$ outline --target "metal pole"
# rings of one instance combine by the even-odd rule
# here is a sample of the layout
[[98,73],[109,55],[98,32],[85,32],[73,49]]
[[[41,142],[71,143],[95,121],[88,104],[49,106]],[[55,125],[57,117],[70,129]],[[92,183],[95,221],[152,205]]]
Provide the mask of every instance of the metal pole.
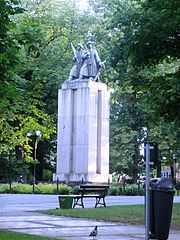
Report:
[[147,143],[145,147],[146,149],[146,190],[145,207],[145,240],[149,240],[149,236],[150,220],[150,194],[149,190],[150,184],[150,163],[149,165],[150,159],[150,145]]
[[11,176],[11,152],[10,150],[8,161],[9,159],[8,163],[9,167],[8,165],[9,169],[8,173],[9,185],[9,190],[11,194],[12,181]]
[[36,181],[36,160],[37,146],[38,141],[36,137],[35,143],[34,154],[34,161],[33,176],[33,194],[34,192]]
[[57,195],[59,192],[59,178],[57,178]]

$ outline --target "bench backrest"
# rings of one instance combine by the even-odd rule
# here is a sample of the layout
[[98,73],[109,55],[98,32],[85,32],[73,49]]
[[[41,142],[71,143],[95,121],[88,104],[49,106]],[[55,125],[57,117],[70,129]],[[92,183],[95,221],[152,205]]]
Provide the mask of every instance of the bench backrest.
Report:
[[109,185],[96,185],[88,184],[90,185],[86,184],[82,184],[81,186],[80,184],[80,192],[82,195],[92,193],[96,193],[102,196],[106,196],[108,193]]

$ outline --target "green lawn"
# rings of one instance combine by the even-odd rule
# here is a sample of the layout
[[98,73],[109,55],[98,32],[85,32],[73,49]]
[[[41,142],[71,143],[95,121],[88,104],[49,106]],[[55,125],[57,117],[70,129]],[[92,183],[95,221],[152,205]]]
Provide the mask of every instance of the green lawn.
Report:
[[[72,217],[84,218],[101,220],[110,221],[116,221],[124,223],[137,224],[135,225],[139,224],[144,225],[144,205],[127,205],[125,206],[112,206],[104,208],[104,207],[95,208],[83,209],[79,208],[71,209],[57,209],[40,211],[41,213],[45,213],[54,215],[58,215]],[[171,224],[171,228],[173,229],[180,230],[180,203],[177,203],[173,204],[173,211]]]
[[[5,240],[55,240],[58,238],[39,237],[41,236],[39,236],[26,234],[18,233],[7,231],[0,231],[0,239]],[[59,237],[58,240],[60,240]],[[63,240],[62,238],[61,240]]]

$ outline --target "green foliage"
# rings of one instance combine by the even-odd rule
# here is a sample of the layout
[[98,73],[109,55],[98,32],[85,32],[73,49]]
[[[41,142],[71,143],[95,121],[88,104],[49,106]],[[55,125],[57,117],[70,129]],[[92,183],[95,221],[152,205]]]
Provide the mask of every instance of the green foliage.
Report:
[[15,27],[15,26],[11,18],[12,15],[21,13],[24,11],[18,6],[19,2],[18,0],[9,0],[11,1],[2,0],[0,4],[1,15],[0,16],[0,34],[1,38],[0,45],[0,79],[5,83],[3,87],[7,86],[8,88],[7,84],[10,80],[13,74],[13,67],[17,64],[18,58],[18,46],[16,40],[12,38],[13,37],[9,34],[9,30]]
[[0,184],[0,193],[9,193],[10,191],[10,186],[7,184]]
[[[0,120],[0,153],[8,153],[12,150],[17,154],[17,161],[22,164],[22,169],[29,168],[33,158],[33,149],[35,134],[36,130],[41,130],[42,136],[38,145],[38,152],[37,156],[39,161],[38,168],[48,168],[53,169],[55,156],[57,111],[57,96],[60,85],[67,79],[71,65],[72,54],[70,44],[72,41],[75,46],[78,42],[88,41],[89,26],[94,24],[95,20],[92,16],[87,17],[81,13],[77,7],[79,5],[74,0],[70,1],[65,0],[53,1],[55,0],[35,2],[37,1],[22,0],[20,5],[18,6],[19,1],[14,1],[14,12],[12,17],[10,10],[6,8],[7,14],[7,23],[5,23],[8,35],[8,46],[4,41],[5,50],[8,56],[7,61],[3,54],[1,58],[5,60],[1,73],[5,72],[7,76],[6,81],[0,84],[0,91],[2,99],[0,106],[1,117]],[[21,14],[17,14],[20,7],[24,7],[25,11]],[[26,135],[29,131],[33,135],[28,139]],[[42,176],[37,176],[38,180],[42,180]],[[0,27],[3,27],[4,22],[2,20]],[[3,1],[7,3],[11,1]],[[95,28],[92,27],[91,32]]]
[[52,184],[37,184],[39,185],[35,185],[34,193],[39,194],[55,194],[56,192],[56,185]]
[[125,188],[125,195],[129,196],[144,195],[144,190],[142,186],[137,187],[139,186],[136,184],[130,184],[132,185],[127,185]]
[[[7,240],[12,240],[10,239],[17,240],[54,240],[52,239],[56,240],[57,238],[50,238],[42,236],[31,235],[29,234],[18,233],[7,231],[3,231],[5,230],[1,231],[0,232],[0,239]],[[57,239],[61,240],[63,239],[59,239],[59,238]]]
[[52,171],[47,169],[44,169],[43,174],[43,181],[52,181],[53,175]]
[[106,41],[109,54],[109,64],[111,64],[112,71],[110,71],[109,84],[113,89],[111,103],[110,146],[110,167],[111,171],[125,172],[131,175],[135,176],[140,169],[140,164],[142,157],[138,151],[139,146],[144,139],[158,142],[159,146],[159,157],[164,159],[168,162],[172,162],[172,155],[175,154],[179,156],[179,130],[180,124],[178,111],[180,107],[179,103],[179,52],[178,48],[179,22],[179,2],[176,0],[170,1],[162,0],[152,1],[148,0],[142,1],[136,1],[124,0],[120,1],[114,0],[110,1],[102,0],[97,1],[92,1],[97,13],[101,16],[102,22],[101,26],[105,26],[109,39]]
[[[112,221],[125,223],[139,225],[143,225],[144,223],[144,205],[128,205],[124,206],[107,206],[106,208],[102,207],[85,209],[78,208],[72,209],[62,209],[44,210],[39,212],[42,212],[48,214],[62,216],[72,217],[93,219],[107,221]],[[180,230],[180,217],[179,213],[180,209],[180,203],[175,203],[174,202],[173,207],[171,226],[173,229]]]
[[19,1],[8,1],[2,0],[0,6],[1,10],[0,21],[0,64],[0,93],[1,97],[0,108],[0,151],[7,151],[14,146],[17,142],[16,138],[13,136],[13,126],[10,124],[13,120],[13,114],[19,107],[19,103],[21,100],[21,94],[19,94],[16,88],[17,86],[17,79],[20,80],[14,70],[17,65],[18,65],[20,60],[18,43],[11,34],[11,30],[15,28],[15,24],[12,20],[12,15],[22,13],[22,9],[18,5]]
[[[1,96],[0,111],[1,115],[0,122],[0,153],[5,153],[9,154],[10,150],[16,151],[19,160],[24,164],[21,159],[25,158],[25,164],[32,161],[33,154],[34,136],[36,130],[41,130],[42,134],[41,142],[52,147],[44,147],[44,151],[40,157],[45,159],[40,159],[41,162],[48,158],[52,159],[54,148],[53,143],[56,138],[55,134],[56,132],[57,94],[59,86],[67,77],[70,66],[71,51],[70,48],[70,37],[74,32],[72,27],[75,22],[77,12],[73,8],[73,4],[68,2],[68,4],[62,4],[63,1],[55,4],[51,1],[43,1],[39,4],[31,1],[22,1],[22,7],[26,6],[26,11],[20,15],[17,15],[19,7],[15,7],[20,1],[4,1],[2,6],[5,16],[3,21],[1,21],[0,27],[5,28],[5,33],[7,36],[1,46],[7,46],[4,48],[5,54],[1,50],[0,60],[4,61],[4,64],[1,64],[1,74],[6,73],[6,81],[0,83],[0,89]],[[29,140],[26,136],[27,132],[31,132],[32,136]],[[5,3],[13,2],[13,7]],[[73,9],[74,15],[71,15]],[[10,18],[13,13],[15,15]],[[45,141],[46,138],[50,141]],[[5,57],[7,55],[7,62]]]
[[74,186],[72,190],[73,192],[71,193],[75,194],[75,195],[80,193],[80,186],[75,186],[75,188]]
[[[20,158],[25,157],[23,158],[29,159],[29,156],[32,152],[32,146],[29,145],[28,140],[26,136],[27,132],[34,133],[37,129],[42,131],[43,135],[43,138],[50,138],[50,134],[55,133],[55,127],[53,122],[49,115],[42,109],[43,104],[37,99],[34,93],[30,91],[28,79],[22,74],[19,73],[25,70],[21,67],[25,65],[25,55],[23,51],[24,47],[17,36],[18,31],[17,28],[15,29],[17,21],[23,14],[20,7],[15,7],[20,1],[10,1],[15,4],[6,4],[10,2],[8,1],[4,1],[4,7],[3,13],[5,16],[6,22],[2,21],[1,23],[1,27],[6,23],[6,44],[2,42],[2,44],[6,45],[5,51],[7,56],[11,59],[6,61],[4,55],[2,58],[5,64],[1,64],[2,69],[1,73],[5,72],[3,79],[4,82],[1,82],[0,86],[0,90],[2,99],[0,106],[0,111],[1,115],[0,122],[0,153],[8,153],[16,148],[16,153],[20,155],[17,151],[18,147],[22,149]],[[11,52],[10,57],[8,53],[9,48]],[[20,11],[22,15],[17,15]],[[14,17],[9,17],[14,13]],[[7,41],[10,42],[9,46]],[[15,59],[14,63],[12,61]]]
[[130,49],[134,57],[134,61],[140,63],[140,64],[155,63],[161,62],[167,56],[175,57],[179,57],[178,43],[179,41],[178,37],[179,29],[179,2],[176,0],[169,1],[167,0],[162,0],[158,1],[158,0],[153,1],[147,0],[142,2],[140,9],[139,14],[136,13],[137,17],[136,20],[136,24],[133,20],[134,27],[136,31],[133,37],[132,42]]
[[[13,183],[11,186],[11,192],[9,184],[0,184],[0,193],[11,193],[28,194],[32,193],[33,187],[32,189],[32,185],[26,184],[17,183]],[[42,183],[35,185],[34,193],[37,194],[57,194],[57,188],[56,184],[51,184]],[[78,187],[73,188],[65,184],[60,184],[58,194],[67,195],[71,194],[72,193],[77,194],[78,192]]]
[[11,193],[17,193],[24,194],[28,194],[32,193],[32,186],[27,184],[23,184],[17,183],[19,184],[12,184],[11,189]]
[[125,186],[121,185],[115,185],[117,186],[111,185],[110,186],[109,191],[109,195],[117,196],[118,195],[134,196],[138,195],[143,196],[144,194],[144,190],[143,186],[142,186],[135,184],[126,184]]
[[111,186],[110,185],[108,194],[114,196],[119,195],[119,188],[116,186]]
[[67,195],[68,195],[73,192],[73,191],[72,187],[69,186],[65,184],[61,184],[59,187],[58,194]]
[[[138,171],[138,165],[142,158],[142,156],[140,156],[139,147],[141,144],[141,140],[143,136],[144,117],[141,109],[136,106],[139,100],[139,96],[136,87],[132,81],[128,81],[126,84],[120,82],[118,87],[117,85],[115,90],[112,94],[111,101],[110,136],[110,159],[113,159],[113,164],[111,172],[125,173],[129,175],[134,177],[136,181]],[[128,84],[133,84],[129,86]]]
[[[57,95],[60,86],[68,76],[71,65],[72,55],[70,45],[71,41],[75,45],[79,42],[83,43],[89,40],[96,41],[102,60],[106,60],[106,71],[103,72],[102,79],[112,89],[111,100],[110,139],[110,171],[123,172],[133,177],[135,183],[142,158],[139,151],[139,147],[145,138],[159,142],[160,156],[168,162],[172,162],[172,154],[179,156],[179,129],[180,125],[179,118],[179,85],[179,51],[178,47],[179,27],[179,2],[175,0],[170,1],[166,0],[145,1],[117,0],[91,0],[91,11],[82,13],[77,9],[78,1],[70,0],[45,0],[40,2],[25,0],[20,1],[12,0],[2,0],[0,6],[1,13],[0,20],[0,93],[1,97],[0,106],[0,154],[16,155],[16,163],[12,172],[13,177],[18,174],[20,168],[30,170],[33,160],[33,148],[36,130],[41,130],[42,136],[38,145],[37,168],[48,168],[53,169],[56,149]],[[2,156],[2,169],[6,169],[8,160]],[[28,140],[26,133],[31,131],[32,135]],[[37,173],[38,180],[43,179]]]

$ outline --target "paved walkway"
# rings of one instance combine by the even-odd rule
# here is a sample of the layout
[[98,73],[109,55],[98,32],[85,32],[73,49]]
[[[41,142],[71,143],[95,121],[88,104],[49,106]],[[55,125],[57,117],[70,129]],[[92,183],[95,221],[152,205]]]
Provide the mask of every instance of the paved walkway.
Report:
[[[71,218],[55,216],[51,216],[31,211],[43,209],[54,208],[58,207],[57,196],[41,195],[14,195],[0,194],[0,229],[12,230],[13,231],[38,235],[55,237],[57,238],[62,238],[65,240],[88,240],[93,238],[88,236],[89,234],[95,226],[98,226],[98,235],[97,240],[138,240],[145,239],[144,233],[145,231],[144,226],[138,226],[128,225],[120,223],[116,223],[100,221]],[[107,205],[111,201],[116,205],[122,201],[125,206],[126,202],[126,197],[107,197]],[[127,197],[127,204],[132,204],[132,202],[138,203],[142,203],[144,197]],[[180,240],[180,231],[171,231],[169,236],[169,240]],[[89,207],[93,207],[94,203],[90,200],[84,203]],[[180,197],[174,199],[176,202],[180,202]]]

